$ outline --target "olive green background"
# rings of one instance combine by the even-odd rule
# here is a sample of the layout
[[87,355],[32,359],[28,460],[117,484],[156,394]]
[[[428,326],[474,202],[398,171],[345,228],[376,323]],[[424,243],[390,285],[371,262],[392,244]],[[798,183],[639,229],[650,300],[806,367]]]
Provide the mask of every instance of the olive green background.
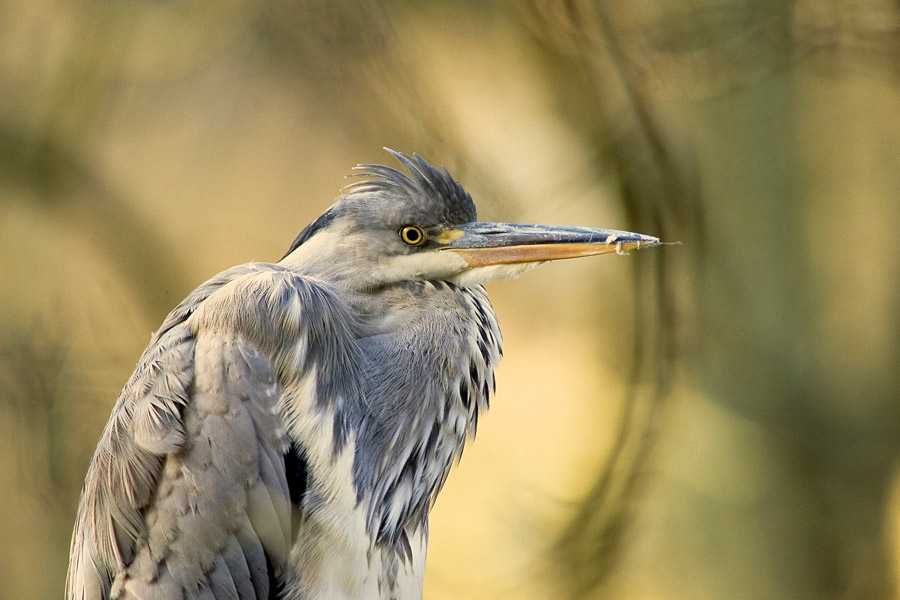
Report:
[[464,2],[250,1],[0,1],[0,519],[0,598],[59,598],[63,590],[70,532],[85,469],[110,409],[154,328],[194,286],[235,263],[278,260],[300,229],[329,205],[355,163],[389,161],[384,145],[446,165],[474,196],[482,219],[633,229],[682,244],[556,264],[489,288],[504,331],[506,352],[492,409],[433,510],[426,587],[427,598],[862,599],[898,597],[900,474],[900,5],[889,0]]

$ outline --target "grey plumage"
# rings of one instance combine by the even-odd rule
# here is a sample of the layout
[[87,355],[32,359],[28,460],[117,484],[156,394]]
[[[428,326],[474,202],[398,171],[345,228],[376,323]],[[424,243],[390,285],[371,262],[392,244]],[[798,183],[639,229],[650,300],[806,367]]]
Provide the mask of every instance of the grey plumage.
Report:
[[300,234],[279,264],[254,263],[229,269],[200,286],[172,311],[154,337],[116,403],[88,471],[73,536],[66,594],[69,599],[270,598],[416,598],[421,596],[429,510],[494,391],[494,370],[503,351],[498,323],[481,283],[517,274],[545,260],[631,249],[658,243],[655,238],[619,231],[476,223],[473,200],[450,175],[419,158],[391,152],[410,173],[367,164],[334,205]]

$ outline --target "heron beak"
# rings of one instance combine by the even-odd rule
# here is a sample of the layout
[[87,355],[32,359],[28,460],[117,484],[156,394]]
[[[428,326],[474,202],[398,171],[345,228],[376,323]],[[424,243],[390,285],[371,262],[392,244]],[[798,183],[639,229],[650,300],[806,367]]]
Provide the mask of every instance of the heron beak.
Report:
[[472,267],[507,264],[540,262],[617,252],[621,254],[629,251],[661,244],[658,238],[631,232],[607,229],[499,223],[475,223],[466,224],[444,232],[443,237],[448,240],[443,250],[457,253]]

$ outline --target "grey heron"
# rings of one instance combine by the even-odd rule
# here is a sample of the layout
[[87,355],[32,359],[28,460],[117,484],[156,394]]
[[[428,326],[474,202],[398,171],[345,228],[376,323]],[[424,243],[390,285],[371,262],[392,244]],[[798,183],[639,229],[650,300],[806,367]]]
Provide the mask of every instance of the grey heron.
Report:
[[422,594],[429,510],[468,438],[473,436],[495,386],[493,371],[502,355],[501,334],[483,283],[518,275],[544,261],[631,250],[660,243],[655,237],[617,230],[478,222],[472,199],[450,175],[419,157],[389,151],[407,172],[380,165],[361,165],[334,205],[303,230],[278,264],[252,263],[228,269],[197,288],[165,318],[117,400],[87,472],[72,540],[66,594],[70,600],[129,599],[220,599],[419,598]]

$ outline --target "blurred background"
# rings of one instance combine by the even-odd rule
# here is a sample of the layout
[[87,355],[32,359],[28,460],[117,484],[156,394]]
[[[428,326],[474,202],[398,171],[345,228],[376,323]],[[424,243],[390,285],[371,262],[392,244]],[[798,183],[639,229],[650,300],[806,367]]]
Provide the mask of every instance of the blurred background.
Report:
[[426,598],[859,599],[900,598],[900,250],[895,239],[900,217],[900,4],[890,0],[707,0],[452,2],[223,1],[0,1],[0,553],[0,598],[59,598],[63,590],[69,539],[84,472],[115,398],[163,316],[197,284],[235,263],[278,260],[301,228],[329,205],[355,163],[388,161],[383,145],[443,164],[473,193],[482,219],[612,227],[642,231],[682,245],[550,265],[489,289],[504,330],[506,353],[493,406],[433,510]]

